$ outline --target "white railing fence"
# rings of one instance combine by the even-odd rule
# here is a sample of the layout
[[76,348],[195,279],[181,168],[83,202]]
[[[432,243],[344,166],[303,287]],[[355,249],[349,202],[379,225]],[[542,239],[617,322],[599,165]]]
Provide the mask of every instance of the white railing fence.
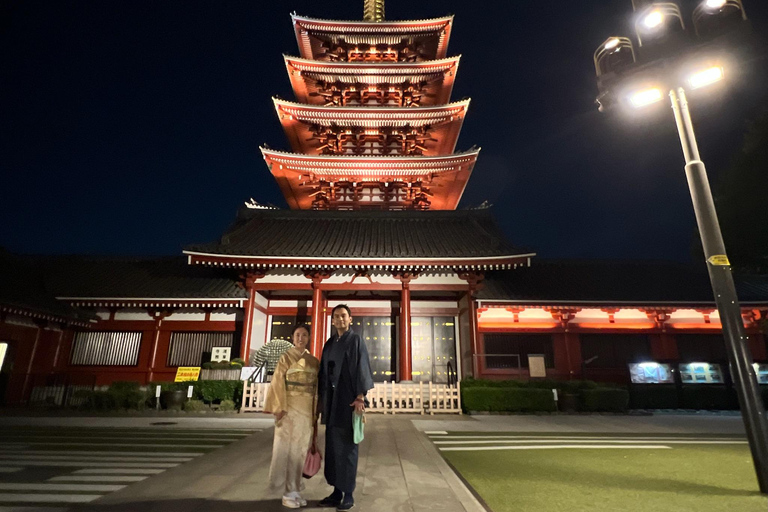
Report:
[[[368,392],[367,397],[370,403],[367,412],[372,413],[394,414],[399,413],[417,413],[422,414],[449,413],[462,414],[461,406],[460,383],[453,385],[429,383],[406,383],[384,382],[375,384],[374,388]],[[239,412],[262,412],[268,388],[270,384],[244,381],[242,406]]]

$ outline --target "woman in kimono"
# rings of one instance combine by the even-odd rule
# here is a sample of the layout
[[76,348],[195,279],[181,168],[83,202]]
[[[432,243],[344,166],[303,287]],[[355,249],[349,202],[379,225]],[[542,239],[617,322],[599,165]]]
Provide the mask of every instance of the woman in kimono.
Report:
[[316,423],[315,405],[319,361],[307,351],[310,335],[307,325],[299,325],[293,329],[293,347],[282,355],[275,370],[267,396],[264,410],[275,415],[276,419],[272,458],[270,469],[270,488],[283,490],[282,505],[289,508],[298,508],[308,503],[299,495],[303,487],[302,472],[306,456],[312,440]]

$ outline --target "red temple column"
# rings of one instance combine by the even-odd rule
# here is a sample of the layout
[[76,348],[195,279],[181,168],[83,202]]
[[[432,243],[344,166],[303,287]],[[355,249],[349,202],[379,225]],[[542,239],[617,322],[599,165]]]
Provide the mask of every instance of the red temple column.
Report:
[[401,277],[402,286],[401,293],[400,309],[399,372],[400,381],[412,381],[412,351],[411,328],[411,301],[409,284],[410,278],[405,279]]
[[473,378],[480,378],[480,363],[479,358],[480,352],[477,313],[477,309],[475,301],[475,295],[484,276],[483,273],[465,272],[458,274],[460,278],[467,281],[468,287],[466,294],[468,313],[470,346],[472,347],[472,358]]
[[240,352],[239,357],[248,363],[248,358],[250,349],[253,325],[256,292],[255,284],[258,279],[265,276],[265,271],[258,271],[256,272],[250,272],[242,276],[243,282],[243,286],[247,293],[248,297],[244,306],[243,330],[241,335]]
[[304,273],[307,278],[311,279],[313,292],[312,301],[312,321],[310,336],[310,351],[314,356],[319,358],[321,356],[325,338],[326,300],[321,285],[322,281],[332,275],[332,271],[328,270],[305,270]]
[[27,392],[35,358],[37,351],[40,339],[45,323],[36,321],[37,332],[35,338],[29,358],[29,360],[26,371],[23,384],[21,397],[24,402],[27,398]]
[[153,381],[156,368],[157,353],[160,335],[160,328],[163,320],[173,312],[170,310],[148,310],[149,314],[153,317],[155,322],[153,334],[153,339],[150,352],[150,357],[147,374],[147,382]]

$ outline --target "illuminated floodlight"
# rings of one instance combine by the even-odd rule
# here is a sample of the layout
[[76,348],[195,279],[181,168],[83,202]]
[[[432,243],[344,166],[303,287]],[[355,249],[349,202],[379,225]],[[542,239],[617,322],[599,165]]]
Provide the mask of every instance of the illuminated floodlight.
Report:
[[662,25],[664,18],[664,14],[659,10],[655,10],[646,15],[642,22],[646,28],[651,29],[655,29]]
[[653,362],[642,362],[644,363],[639,363],[639,367],[646,369],[649,368],[657,368],[660,366],[659,363]]
[[705,6],[710,9],[720,9],[726,5],[727,1],[728,0],[706,0],[705,2]]
[[615,48],[619,45],[620,41],[619,38],[614,37],[610,39],[605,43],[604,47],[606,50],[610,50]]
[[647,106],[657,102],[663,99],[662,91],[658,88],[652,88],[633,93],[630,95],[629,100],[634,107],[639,108]]
[[723,80],[724,76],[724,68],[716,66],[695,73],[690,76],[688,80],[692,88],[695,89],[701,88]]

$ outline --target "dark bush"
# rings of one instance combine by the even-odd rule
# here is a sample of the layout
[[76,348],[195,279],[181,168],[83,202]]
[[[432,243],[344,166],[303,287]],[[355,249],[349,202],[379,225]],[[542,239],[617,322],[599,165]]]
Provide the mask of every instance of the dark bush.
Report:
[[552,411],[556,409],[553,395],[550,390],[517,388],[509,386],[507,387],[471,387],[467,389],[462,389],[462,399],[464,408],[469,411],[522,412]]
[[108,392],[113,398],[115,403],[115,407],[119,409],[129,409],[142,410],[146,407],[146,403],[150,396],[149,390],[142,390],[139,383],[134,381],[115,381],[110,386]]
[[191,400],[187,400],[183,407],[184,410],[190,412],[196,412],[205,411],[209,409],[207,405],[203,401],[199,400],[189,399]]
[[234,401],[232,400],[222,400],[219,406],[219,411],[224,412],[232,412],[236,410],[236,406]]
[[232,358],[231,361],[231,363],[236,363],[241,365],[242,366],[246,366],[246,363],[244,359],[240,358]]
[[677,388],[675,384],[637,384],[630,387],[630,408],[635,409],[675,409],[679,408],[679,400]]
[[629,394],[625,389],[611,388],[596,388],[594,389],[582,389],[580,392],[581,410],[591,412],[624,412],[628,409],[629,399]]
[[80,402],[80,409],[102,411],[113,410],[117,408],[117,403],[114,397],[109,391],[91,390],[79,390],[74,394],[74,398]]
[[202,363],[201,368],[202,369],[212,369],[212,367],[213,363],[209,361],[209,362]]
[[195,386],[195,397],[199,398],[209,403],[218,402],[226,400],[231,400],[237,404],[241,403],[242,397],[242,382],[238,380],[234,381],[206,380],[194,382]]
[[724,385],[706,384],[700,385],[691,385],[682,387],[680,395],[680,408],[684,409],[707,410],[727,410],[733,408],[732,400],[728,391]]

